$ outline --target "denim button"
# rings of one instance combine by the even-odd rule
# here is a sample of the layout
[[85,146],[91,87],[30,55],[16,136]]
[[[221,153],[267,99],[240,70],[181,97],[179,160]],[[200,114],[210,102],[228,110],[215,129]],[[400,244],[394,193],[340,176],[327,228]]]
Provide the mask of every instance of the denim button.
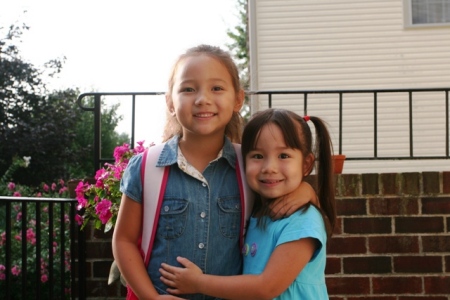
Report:
[[200,216],[201,218],[205,218],[206,214],[205,212],[201,212]]
[[257,251],[257,245],[256,243],[252,243],[250,251],[250,253],[252,257],[255,256],[255,255]]
[[202,183],[202,186],[205,187],[207,186],[206,183]]
[[202,249],[206,246],[202,243],[199,243],[198,247],[201,249]]
[[164,209],[165,212],[168,212],[170,208],[168,207],[170,206],[165,206]]

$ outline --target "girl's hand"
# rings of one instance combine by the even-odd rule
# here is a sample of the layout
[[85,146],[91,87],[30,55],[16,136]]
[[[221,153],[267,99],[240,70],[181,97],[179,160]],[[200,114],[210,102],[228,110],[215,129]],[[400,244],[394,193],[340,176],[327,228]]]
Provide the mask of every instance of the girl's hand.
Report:
[[290,215],[309,202],[311,202],[317,206],[320,206],[318,201],[317,196],[315,191],[309,183],[302,181],[298,188],[293,192],[282,197],[278,198],[270,204],[270,217],[275,220],[290,216]]
[[178,262],[186,268],[176,267],[163,263],[161,268],[159,270],[162,276],[161,277],[161,281],[168,286],[167,292],[175,295],[184,294],[189,294],[198,293],[197,283],[200,277],[203,273],[200,268],[186,258],[181,257],[177,257]]

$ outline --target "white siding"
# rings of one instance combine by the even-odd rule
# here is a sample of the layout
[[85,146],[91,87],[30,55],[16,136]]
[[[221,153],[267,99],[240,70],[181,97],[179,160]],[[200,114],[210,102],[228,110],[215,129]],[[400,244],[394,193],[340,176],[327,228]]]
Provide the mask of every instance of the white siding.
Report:
[[[403,0],[384,0],[371,1],[365,0],[329,1],[321,0],[250,0],[249,9],[251,76],[251,90],[346,90],[450,87],[450,27],[404,28]],[[413,105],[414,129],[414,155],[445,155],[445,96],[443,92],[436,94],[425,94],[414,95]],[[379,94],[378,103],[378,156],[409,156],[409,119],[408,94]],[[343,153],[353,157],[373,156],[373,98],[364,94],[351,94],[344,97]],[[435,171],[450,170],[450,160],[439,161],[433,160],[415,161],[346,161],[343,173],[380,172]],[[338,95],[308,95],[308,114],[322,117],[329,123],[337,153],[338,111]],[[284,107],[303,114],[303,95],[280,96],[273,97],[273,107]],[[252,96],[252,111],[267,108],[267,96]]]

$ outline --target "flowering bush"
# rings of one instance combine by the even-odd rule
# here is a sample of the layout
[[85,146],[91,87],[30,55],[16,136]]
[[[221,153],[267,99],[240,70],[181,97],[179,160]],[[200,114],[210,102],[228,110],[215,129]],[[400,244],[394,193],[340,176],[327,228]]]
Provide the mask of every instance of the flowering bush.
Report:
[[142,153],[145,149],[143,141],[137,143],[137,146],[132,150],[128,144],[124,144],[115,148],[114,153],[115,164],[105,163],[105,167],[98,170],[95,175],[95,183],[90,183],[86,181],[80,181],[75,190],[78,203],[77,208],[81,214],[76,216],[78,224],[84,228],[89,221],[93,219],[96,229],[100,229],[105,224],[104,232],[107,232],[113,228],[115,224],[122,194],[119,189],[120,185],[120,180],[127,165],[131,157],[137,154]]
[[[64,244],[61,244],[61,228],[64,228],[64,235],[69,237],[69,226],[59,226],[69,221],[69,207],[65,208],[64,219],[60,219],[61,206],[44,203],[30,202],[26,205],[26,220],[22,214],[23,202],[11,202],[11,270],[6,270],[6,224],[5,220],[6,210],[5,205],[0,205],[0,290],[4,291],[6,272],[10,272],[12,286],[11,290],[20,294],[22,289],[27,289],[31,294],[35,287],[34,279],[39,276],[41,284],[41,296],[45,297],[50,290],[56,293],[61,285],[56,282],[60,277],[61,263],[64,267],[64,282],[66,296],[70,291],[70,239],[65,239]],[[30,157],[15,158],[11,166],[0,179],[0,196],[27,197],[67,198],[69,193],[63,180],[49,184],[43,183],[38,187],[22,186],[11,181],[12,175],[17,168],[29,166],[30,161]],[[22,286],[22,240],[25,235],[26,240],[27,274],[27,286]],[[40,274],[35,274],[37,241],[36,236],[37,229],[41,232],[40,247]],[[50,250],[53,255],[53,268],[54,281],[49,283],[50,258]],[[49,233],[49,213],[52,208],[55,217],[53,230]],[[39,210],[41,218],[38,224],[36,220],[36,214]],[[57,255],[61,250],[61,246],[64,250],[64,258]],[[26,234],[22,235],[22,224],[26,226]],[[52,248],[48,246],[52,238]]]

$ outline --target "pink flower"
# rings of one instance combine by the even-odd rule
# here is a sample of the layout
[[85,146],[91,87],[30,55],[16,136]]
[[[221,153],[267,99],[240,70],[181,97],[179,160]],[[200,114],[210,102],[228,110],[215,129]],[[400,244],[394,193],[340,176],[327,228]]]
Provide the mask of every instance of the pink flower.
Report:
[[12,266],[11,273],[16,276],[17,276],[19,275],[21,271],[19,267],[16,265],[13,267]]
[[38,197],[42,197],[42,193],[40,192],[39,192],[35,195]]
[[51,187],[52,191],[55,191],[56,187],[56,183],[52,183]]
[[[0,242],[0,246],[4,245],[6,241],[6,232],[2,232],[0,236],[1,238]],[[3,265],[0,265],[0,272],[1,270],[1,266]]]
[[4,272],[6,269],[6,267],[4,265],[0,264],[0,272]]
[[11,191],[13,191],[15,188],[15,184],[13,182],[9,182],[7,186],[7,188]]
[[125,143],[121,146],[117,146],[114,150],[114,157],[116,162],[120,161],[126,152],[130,150],[129,146],[130,145]]
[[60,185],[63,186],[64,186],[65,183],[63,179],[60,179],[59,182]]
[[106,224],[110,218],[111,218],[112,214],[110,210],[112,202],[106,199],[104,199],[97,203],[96,208],[96,213],[103,224]]
[[45,274],[41,276],[41,282],[44,283],[48,281],[48,278],[46,274]]
[[22,219],[22,212],[18,212],[16,216],[16,221],[21,221]]
[[75,215],[75,220],[79,226],[81,226],[84,220],[83,217],[78,214]]
[[35,234],[32,228],[29,228],[27,231],[26,237],[27,235],[27,241],[31,243],[33,245],[35,245],[36,241]]
[[17,191],[16,190],[13,194],[14,197],[21,197],[21,193]]
[[48,192],[49,190],[49,186],[48,185],[44,183],[43,188],[44,192]]
[[59,190],[59,194],[63,194],[66,190],[67,192],[67,187],[63,187]]
[[15,240],[20,241],[22,240],[22,238],[20,234],[18,234],[14,236]]

